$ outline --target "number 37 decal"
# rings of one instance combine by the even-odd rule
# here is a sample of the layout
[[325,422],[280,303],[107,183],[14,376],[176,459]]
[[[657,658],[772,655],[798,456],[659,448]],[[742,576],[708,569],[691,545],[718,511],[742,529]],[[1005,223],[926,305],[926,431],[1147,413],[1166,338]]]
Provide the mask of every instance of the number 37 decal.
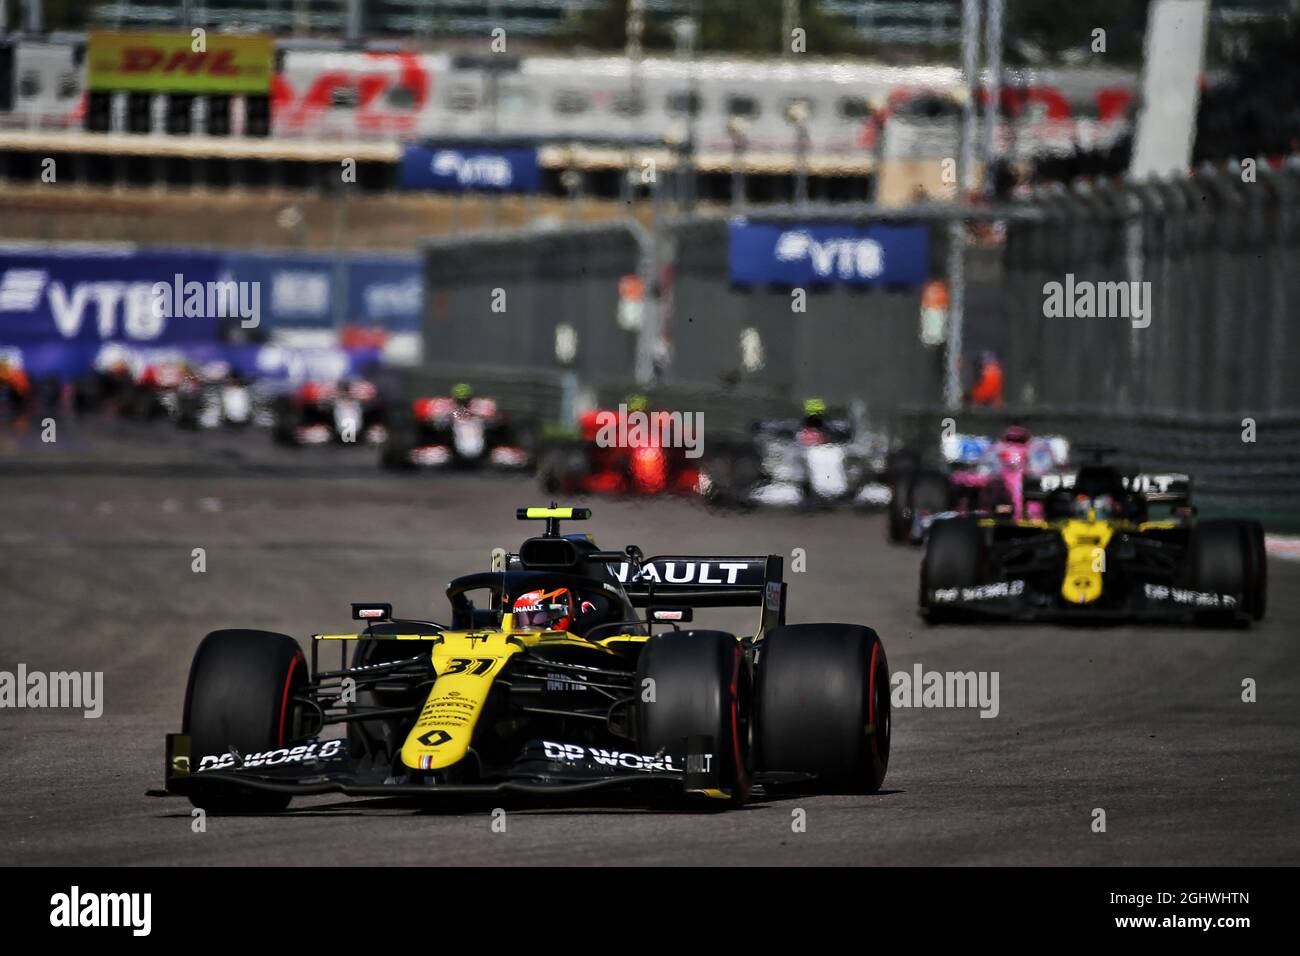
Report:
[[468,673],[474,676],[480,676],[488,672],[495,662],[495,658],[454,658],[449,661],[447,669],[443,671],[443,675],[450,675]]

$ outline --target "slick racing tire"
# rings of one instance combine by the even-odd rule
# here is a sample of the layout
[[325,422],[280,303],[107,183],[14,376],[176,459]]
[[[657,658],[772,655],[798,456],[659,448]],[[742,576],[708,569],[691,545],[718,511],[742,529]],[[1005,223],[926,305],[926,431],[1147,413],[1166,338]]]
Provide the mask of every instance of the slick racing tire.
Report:
[[751,448],[728,447],[715,451],[703,470],[708,479],[708,490],[705,496],[708,503],[725,508],[741,508],[750,504],[750,495],[763,478],[762,463]]
[[418,440],[418,428],[410,409],[394,410],[391,414],[386,436],[380,455],[381,467],[390,470],[411,470],[413,466],[410,455]]
[[894,542],[903,542],[910,538],[916,515],[934,515],[949,509],[949,492],[947,480],[942,474],[931,471],[917,471],[905,475],[897,484],[890,508],[889,519],[889,539]]
[[900,485],[910,481],[911,477],[921,468],[922,460],[920,454],[911,449],[903,448],[892,452],[888,457],[886,467],[887,477],[893,483]]
[[751,711],[752,697],[750,673],[740,642],[732,635],[718,631],[695,630],[664,633],[649,638],[640,655],[636,676],[638,745],[644,754],[669,754],[677,767],[685,767],[688,737],[706,737],[712,740],[712,766],[718,769],[719,786],[733,806],[747,801],[751,782]]
[[[1191,574],[1194,588],[1199,591],[1243,596],[1245,613],[1253,616],[1259,598],[1255,589],[1256,542],[1251,522],[1227,519],[1200,522],[1192,531]],[[1239,626],[1245,623],[1241,616],[1231,611],[1210,610],[1196,613],[1196,623],[1203,626]]]
[[583,481],[590,472],[585,445],[579,441],[555,443],[542,456],[542,465],[538,469],[542,490],[549,494],[570,494],[580,492]]
[[948,481],[944,475],[931,471],[921,471],[915,475],[909,487],[908,507],[913,515],[934,515],[948,510],[950,502]]
[[178,397],[175,420],[178,428],[189,430],[197,430],[199,426],[199,420],[201,408],[201,400],[196,396],[189,395]]
[[909,449],[901,449],[892,453],[888,460],[886,477],[891,489],[887,524],[888,540],[892,543],[900,543],[906,540],[911,527],[911,519],[909,499],[911,486],[915,476],[921,465],[920,455]]
[[889,672],[884,648],[874,629],[847,624],[801,624],[776,627],[764,636],[760,649],[756,686],[756,764],[762,773],[799,773],[815,777],[816,789],[860,793],[878,792],[888,771],[891,725]]
[[1267,555],[1265,545],[1265,533],[1262,524],[1257,521],[1251,520],[1245,522],[1250,547],[1251,561],[1249,576],[1251,603],[1250,612],[1253,620],[1258,621],[1265,617],[1267,605]]
[[[265,631],[228,629],[210,632],[199,645],[191,667],[184,708],[183,731],[190,736],[193,759],[209,755],[221,755],[234,750],[240,754],[259,753],[287,746],[300,736],[298,729],[300,718],[293,700],[308,680],[307,664],[301,649],[293,637]],[[283,810],[290,804],[291,795],[233,787],[199,791],[190,797],[192,804],[211,813],[269,813]]]
[[936,521],[931,525],[921,563],[920,604],[931,623],[953,618],[953,613],[929,604],[929,595],[932,590],[969,587],[982,583],[983,538],[977,519],[969,517],[953,517]]
[[909,474],[895,483],[888,508],[887,533],[888,541],[895,544],[906,542],[912,526],[911,510],[907,503],[912,478]]
[[272,422],[271,433],[273,442],[278,445],[295,447],[299,444],[297,434],[297,429],[302,423],[302,416],[301,411],[288,396],[278,396],[272,404]]

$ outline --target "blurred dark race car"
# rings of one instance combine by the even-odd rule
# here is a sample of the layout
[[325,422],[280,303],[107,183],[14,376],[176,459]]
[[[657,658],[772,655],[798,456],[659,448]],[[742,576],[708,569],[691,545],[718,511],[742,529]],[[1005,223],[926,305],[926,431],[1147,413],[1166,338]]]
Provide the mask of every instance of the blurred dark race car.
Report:
[[[971,618],[1192,621],[1207,626],[1244,626],[1265,615],[1267,578],[1263,527],[1256,521],[1232,519],[1197,521],[1191,502],[1191,482],[1187,475],[1124,471],[1097,460],[1073,473],[1054,473],[1026,480],[1026,496],[1042,504],[1042,518],[948,514],[933,520],[921,565],[920,608],[931,621]],[[1166,508],[1168,516],[1152,517],[1151,506]]]
[[122,411],[126,416],[142,421],[152,421],[164,418],[173,418],[177,410],[177,393],[189,370],[184,362],[160,361],[144,364],[134,378],[133,388],[126,403],[122,407]]
[[118,354],[107,354],[107,350],[96,357],[92,371],[78,379],[74,384],[73,399],[75,410],[80,416],[100,412],[117,412],[127,401],[134,390],[134,377],[125,356]]
[[701,472],[698,457],[691,457],[689,449],[671,439],[684,413],[648,410],[644,399],[632,395],[618,410],[591,410],[580,417],[578,438],[551,442],[540,456],[539,475],[543,489],[552,494],[697,495],[701,493]]
[[0,348],[0,419],[19,418],[28,411],[33,401],[33,388],[21,364],[21,355],[10,355]]
[[820,506],[846,504],[861,507],[882,507],[890,501],[888,436],[858,427],[847,417],[829,417],[825,402],[819,399],[805,400],[803,418],[762,420],[753,424],[749,443],[710,451],[701,484],[706,498],[721,505]]
[[398,469],[417,467],[479,467],[485,465],[505,469],[524,469],[534,464],[530,438],[503,413],[493,399],[474,396],[470,386],[462,383],[453,387],[450,396],[419,398],[409,404],[395,407],[391,412],[387,436],[381,455],[381,465]]
[[173,353],[153,354],[147,359],[112,342],[102,348],[95,358],[92,371],[78,380],[74,387],[74,406],[79,415],[99,413],[146,422],[175,417],[177,405],[177,389],[190,370],[183,356]]
[[176,388],[175,413],[176,422],[181,428],[208,429],[223,427],[243,428],[255,424],[255,404],[253,390],[248,382],[226,362],[210,362],[188,372]]
[[299,386],[290,393],[277,396],[272,403],[272,438],[278,444],[297,446],[337,443],[361,443],[378,444],[384,441],[386,434],[386,410],[376,385],[364,379],[345,379],[337,383],[310,382]]

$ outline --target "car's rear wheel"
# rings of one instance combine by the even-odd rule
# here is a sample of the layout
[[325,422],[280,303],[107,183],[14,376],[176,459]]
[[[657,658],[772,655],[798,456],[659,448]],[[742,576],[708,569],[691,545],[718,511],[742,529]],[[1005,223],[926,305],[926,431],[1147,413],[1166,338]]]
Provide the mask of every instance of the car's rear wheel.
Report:
[[[191,667],[184,708],[183,731],[190,736],[193,759],[235,751],[241,755],[279,749],[299,738],[301,716],[293,701],[308,680],[307,665],[302,650],[292,637],[267,631],[229,629],[210,632],[199,645]],[[212,813],[255,813],[282,811],[290,802],[290,795],[233,786],[214,786],[202,789],[190,797],[192,804]]]
[[585,447],[580,441],[555,443],[542,455],[542,463],[538,470],[543,490],[549,494],[571,494],[579,491],[583,480],[590,470]]
[[914,475],[909,472],[899,476],[894,482],[887,517],[887,532],[888,540],[893,543],[901,543],[907,540],[912,524],[912,519],[909,501],[911,486]]
[[945,476],[937,472],[929,471],[922,471],[917,473],[911,485],[909,504],[913,513],[924,516],[937,514],[949,510],[950,500],[949,484]]
[[407,470],[412,468],[411,453],[418,441],[418,426],[410,409],[403,407],[392,411],[380,457],[381,467],[392,470]]
[[302,423],[303,416],[301,410],[289,396],[278,396],[272,404],[272,424],[271,429],[272,439],[275,444],[286,446],[298,446],[298,441],[297,431]]
[[638,697],[637,726],[638,743],[643,753],[671,755],[674,765],[686,767],[688,737],[712,739],[710,768],[716,770],[719,791],[734,805],[748,800],[751,780],[751,685],[748,667],[740,641],[723,631],[672,631],[648,639],[639,658],[635,686]]
[[896,496],[898,500],[897,508],[891,505],[890,539],[898,541],[906,540],[910,537],[917,515],[922,517],[938,514],[948,510],[950,504],[948,483],[944,475],[933,471],[919,471],[910,475],[906,481],[899,484]]
[[1250,575],[1251,615],[1252,619],[1258,621],[1263,619],[1266,613],[1267,603],[1267,558],[1264,529],[1260,522],[1252,520],[1246,522],[1251,556]]
[[740,507],[748,504],[750,494],[762,478],[762,465],[756,453],[749,447],[726,447],[714,450],[703,470],[708,479],[707,502],[724,507]]
[[936,607],[929,598],[934,590],[970,587],[980,583],[983,575],[983,537],[977,519],[968,517],[952,517],[934,522],[930,528],[921,564],[920,604],[930,621],[935,622],[952,617],[952,613],[943,607]]
[[880,790],[888,768],[891,728],[889,673],[884,647],[875,631],[863,626],[839,624],[804,624],[776,627],[764,636],[760,652],[756,686],[757,764],[761,772],[807,774],[816,779],[819,788],[868,793]]
[[[1198,524],[1192,532],[1191,573],[1194,588],[1202,592],[1238,596],[1243,600],[1246,613],[1253,615],[1259,597],[1256,593],[1253,575],[1256,545],[1251,522],[1226,519],[1205,521]],[[1242,617],[1231,610],[1215,609],[1196,612],[1196,621],[1199,625],[1223,627],[1244,624]]]

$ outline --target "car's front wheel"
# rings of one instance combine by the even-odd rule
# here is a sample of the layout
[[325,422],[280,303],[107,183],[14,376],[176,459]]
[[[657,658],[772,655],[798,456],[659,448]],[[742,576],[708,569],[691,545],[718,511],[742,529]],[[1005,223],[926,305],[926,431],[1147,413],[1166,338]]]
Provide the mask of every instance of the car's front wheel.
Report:
[[965,588],[980,583],[983,575],[983,536],[976,518],[961,516],[935,521],[930,527],[921,564],[920,603],[929,621],[934,622],[952,618],[954,612],[932,605],[930,598],[934,590]]
[[[300,716],[293,702],[308,679],[306,660],[296,640],[289,636],[266,631],[229,629],[210,632],[198,647],[191,668],[184,707],[183,730],[191,738],[191,751],[195,759],[234,752],[244,755],[283,748],[297,738]],[[255,813],[282,811],[290,802],[290,795],[234,786],[213,786],[197,790],[190,798],[194,805],[212,813]]]
[[748,800],[751,778],[750,733],[751,692],[748,666],[741,643],[732,635],[718,631],[675,631],[654,636],[647,641],[640,655],[635,685],[638,696],[638,741],[643,753],[671,755],[674,764],[685,768],[690,738],[710,739],[708,767],[719,785],[716,789],[734,805]]
[[[1260,590],[1264,572],[1258,555],[1263,537],[1256,534],[1253,522],[1225,519],[1200,522],[1193,530],[1191,542],[1191,572],[1195,589],[1203,592],[1240,597],[1244,601],[1243,612],[1253,617],[1258,607],[1262,616],[1263,595]],[[1241,626],[1247,619],[1232,610],[1215,609],[1196,612],[1196,622],[1203,626]]]

